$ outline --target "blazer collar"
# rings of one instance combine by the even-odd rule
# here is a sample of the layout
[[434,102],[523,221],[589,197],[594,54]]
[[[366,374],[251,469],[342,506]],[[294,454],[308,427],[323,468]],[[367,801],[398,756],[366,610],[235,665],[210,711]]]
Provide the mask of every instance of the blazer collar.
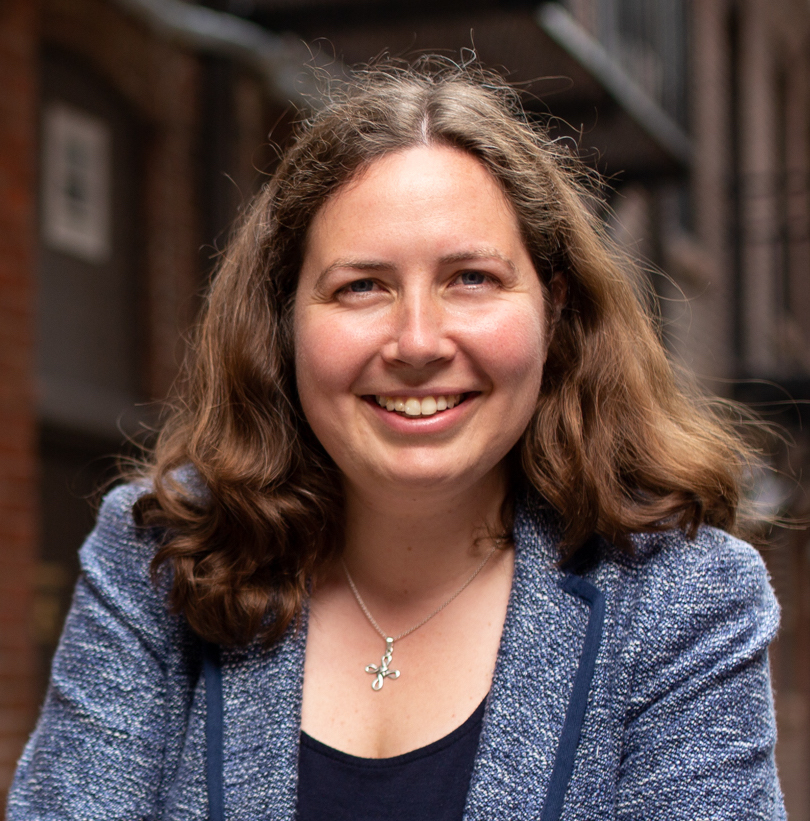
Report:
[[[604,619],[604,596],[592,584],[558,567],[559,535],[550,516],[531,500],[517,507],[515,530],[515,566],[512,590],[465,811],[465,821],[491,819],[494,806],[500,818],[553,820],[559,819],[585,712]],[[293,821],[296,806],[297,764],[307,623],[306,612],[299,626],[270,651],[256,646],[245,652],[227,651],[219,660],[209,651],[205,662],[209,812],[211,821],[232,817]]]

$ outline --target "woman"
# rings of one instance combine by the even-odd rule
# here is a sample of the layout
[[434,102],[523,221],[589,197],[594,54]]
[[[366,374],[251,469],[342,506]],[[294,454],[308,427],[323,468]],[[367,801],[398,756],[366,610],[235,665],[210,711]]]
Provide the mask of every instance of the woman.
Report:
[[785,817],[773,762],[774,726],[766,653],[779,617],[762,561],[734,535],[741,511],[740,480],[751,455],[719,416],[680,389],[619,256],[599,230],[571,160],[523,117],[513,92],[492,76],[426,61],[410,69],[383,67],[365,73],[304,126],[239,230],[211,289],[183,400],[161,435],[147,479],[112,492],[82,553],[83,573],[55,663],[47,704],[18,769],[8,817],[303,819],[770,819]]

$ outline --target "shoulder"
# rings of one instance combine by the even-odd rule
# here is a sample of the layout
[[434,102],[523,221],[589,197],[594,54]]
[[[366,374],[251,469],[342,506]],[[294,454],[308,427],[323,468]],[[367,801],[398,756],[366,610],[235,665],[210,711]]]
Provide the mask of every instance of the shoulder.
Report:
[[[758,551],[749,544],[717,528],[703,526],[692,540],[678,529],[632,535],[634,554],[629,555],[601,539],[596,539],[580,561],[561,567],[582,576],[604,594],[606,605],[606,629],[611,632],[613,650],[637,656],[636,660],[625,656],[625,662],[643,668],[648,661],[653,664],[659,653],[691,653],[699,643],[702,649],[720,648],[731,649],[730,641],[748,645],[745,652],[753,654],[767,647],[779,625],[779,606],[772,590],[767,569]],[[561,529],[556,515],[538,501],[530,499],[516,510],[515,534],[522,543],[531,545],[532,561],[556,575],[560,566],[559,544]]]
[[582,575],[610,596],[629,595],[640,608],[656,610],[681,604],[686,609],[702,603],[732,610],[744,602],[765,618],[774,630],[778,619],[778,607],[770,585],[769,575],[761,556],[751,545],[717,528],[702,526],[691,540],[682,530],[675,528],[659,532],[632,534],[633,554],[629,555],[597,536],[573,561],[562,563],[559,548],[562,530],[558,516],[533,494],[518,501],[515,519],[515,541],[530,547],[533,560],[547,567],[555,567]]
[[622,568],[618,573],[604,573],[617,579],[611,619],[618,635],[615,652],[628,677],[627,721],[651,711],[654,705],[670,705],[658,719],[666,725],[688,709],[684,706],[699,693],[714,693],[713,702],[728,724],[739,711],[749,716],[749,724],[759,724],[764,748],[774,732],[768,675],[767,649],[779,626],[779,609],[763,559],[751,545],[722,531],[704,526],[692,540],[678,530],[635,536],[637,551],[633,559],[611,558],[615,568]]
[[147,483],[132,483],[116,487],[105,496],[99,510],[95,527],[80,550],[81,570],[94,576],[107,576],[111,573],[117,578],[132,581],[149,575],[148,569],[162,535],[157,529],[138,527],[133,516],[133,508],[138,499],[151,490]]
[[627,571],[635,577],[639,605],[638,612],[639,619],[660,618],[663,611],[688,615],[691,628],[698,630],[722,619],[729,625],[747,626],[769,641],[778,627],[779,608],[770,583],[769,575],[761,555],[749,544],[719,529],[703,526],[691,540],[681,530],[675,529],[658,534],[640,534],[634,537],[636,552],[634,559],[626,564]]
[[[151,563],[160,545],[167,535],[164,528],[139,524],[134,515],[135,504],[144,496],[152,492],[154,488],[151,478],[145,477],[139,480],[117,486],[104,497],[98,513],[96,525],[80,551],[81,569],[89,574],[104,576],[112,572],[115,577],[136,584],[138,580],[149,579]],[[194,502],[205,502],[208,492],[199,476],[191,466],[186,466],[171,473],[167,480]]]
[[151,489],[147,482],[120,485],[106,495],[100,507],[95,527],[86,540],[79,553],[81,574],[76,596],[87,609],[94,610],[98,623],[117,622],[125,623],[158,655],[165,654],[166,634],[172,632],[171,624],[176,620],[169,614],[167,606],[168,578],[153,580],[150,566],[164,535],[160,529],[139,526],[133,515],[133,508],[137,500]]
[[631,556],[597,537],[579,555],[581,559],[561,565],[559,547],[562,529],[557,515],[535,497],[519,501],[516,508],[514,537],[534,580],[551,576],[561,582],[567,572],[581,576],[605,598],[604,646],[622,667],[655,676],[666,664],[715,665],[718,676],[736,662],[763,657],[779,626],[779,609],[762,556],[749,544],[714,527],[701,527],[693,539],[678,529],[632,535],[634,551]]
[[634,555],[629,557],[610,545],[605,548],[601,562],[589,576],[607,595],[609,617],[621,638],[626,662],[640,672],[657,669],[675,658],[693,666],[702,660],[707,664],[732,664],[735,658],[752,658],[765,653],[779,626],[780,611],[765,564],[759,552],[749,544],[719,529],[704,526],[690,539],[680,529],[633,535]]

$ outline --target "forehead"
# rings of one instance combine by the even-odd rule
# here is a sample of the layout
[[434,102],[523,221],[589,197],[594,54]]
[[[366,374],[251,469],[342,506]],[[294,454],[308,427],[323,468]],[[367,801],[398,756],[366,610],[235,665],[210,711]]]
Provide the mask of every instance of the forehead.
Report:
[[305,257],[338,252],[341,247],[384,253],[395,248],[401,252],[403,242],[418,241],[421,249],[443,255],[463,252],[470,246],[497,248],[502,255],[512,257],[526,252],[519,225],[513,208],[498,182],[479,160],[467,153],[451,147],[420,145],[376,159],[336,192],[315,215],[308,232]]
[[419,144],[385,154],[364,165],[333,193],[318,213],[324,210],[336,199],[348,195],[357,195],[373,190],[373,196],[378,197],[382,188],[395,189],[402,194],[422,194],[422,187],[426,182],[429,186],[438,188],[439,184],[455,183],[460,189],[466,182],[479,186],[480,197],[494,196],[510,213],[514,211],[498,180],[476,156],[459,148],[440,143],[427,145]]

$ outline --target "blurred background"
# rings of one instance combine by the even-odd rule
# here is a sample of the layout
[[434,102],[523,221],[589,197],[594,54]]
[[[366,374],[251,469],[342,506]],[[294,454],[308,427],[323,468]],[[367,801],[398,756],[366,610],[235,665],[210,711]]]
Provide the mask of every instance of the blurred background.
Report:
[[[810,4],[809,0],[565,0],[561,2],[418,0],[400,4],[368,0],[0,0],[0,809],[23,743],[32,728],[77,571],[77,550],[93,522],[92,493],[111,473],[127,436],[139,436],[154,422],[177,371],[202,293],[233,220],[276,160],[267,138],[284,143],[298,112],[318,103],[318,90],[304,64],[324,66],[331,74],[386,51],[399,56],[430,49],[462,60],[473,47],[481,61],[527,89],[527,105],[609,179],[607,221],[612,234],[648,265],[667,346],[711,391],[749,403],[786,432],[768,451],[775,472],[761,476],[756,492],[765,511],[810,515],[807,490],[810,353]],[[781,529],[762,548],[783,608],[783,626],[772,656],[779,733],[778,761],[791,821],[810,821],[810,539],[805,529]]]

